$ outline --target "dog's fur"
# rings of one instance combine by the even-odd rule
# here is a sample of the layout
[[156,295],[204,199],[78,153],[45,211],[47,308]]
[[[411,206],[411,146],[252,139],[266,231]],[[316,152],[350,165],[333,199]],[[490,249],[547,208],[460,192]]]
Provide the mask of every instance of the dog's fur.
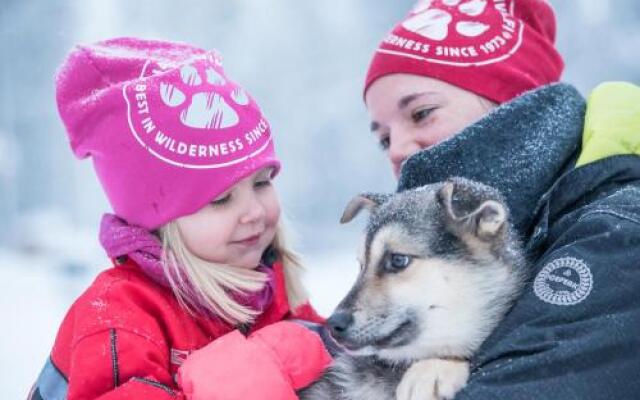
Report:
[[[454,178],[449,181],[391,195],[363,194],[353,199],[345,209],[341,222],[349,222],[365,207],[371,212],[360,259],[361,271],[355,284],[328,321],[332,336],[347,350],[336,357],[334,363],[318,381],[299,393],[301,399],[338,400],[412,398],[410,393],[427,392],[431,398],[451,398],[466,382],[468,375],[468,360],[497,325],[519,293],[525,279],[525,267],[519,244],[508,222],[508,210],[501,195],[495,189],[461,178]],[[458,374],[451,382],[446,378]]]

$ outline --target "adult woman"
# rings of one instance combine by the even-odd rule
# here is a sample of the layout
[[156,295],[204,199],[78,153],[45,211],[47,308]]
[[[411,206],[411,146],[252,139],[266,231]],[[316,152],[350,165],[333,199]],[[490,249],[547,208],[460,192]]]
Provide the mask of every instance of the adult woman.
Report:
[[640,213],[640,88],[626,83],[603,84],[594,90],[587,103],[572,86],[558,83],[564,63],[554,47],[555,19],[551,7],[543,0],[436,0],[419,2],[412,12],[389,33],[375,53],[366,78],[365,101],[372,120],[371,126],[399,179],[398,191],[462,175],[496,187],[504,194],[511,209],[511,219],[522,238],[531,261],[531,279],[520,300],[476,355],[469,384],[455,399],[592,399],[635,398],[640,389]]

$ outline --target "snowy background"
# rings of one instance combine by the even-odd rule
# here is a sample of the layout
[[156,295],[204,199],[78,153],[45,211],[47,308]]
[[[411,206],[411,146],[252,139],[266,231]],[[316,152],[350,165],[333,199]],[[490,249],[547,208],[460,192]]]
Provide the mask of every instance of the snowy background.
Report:
[[[184,41],[206,48],[217,48],[223,53],[227,72],[254,95],[271,121],[284,169],[276,182],[298,247],[307,262],[307,281],[315,305],[327,315],[352,283],[357,267],[354,260],[363,219],[345,227],[336,223],[344,206],[355,193],[364,190],[392,191],[394,184],[389,167],[368,131],[368,120],[361,99],[361,88],[369,57],[384,33],[410,8],[412,0],[345,0],[301,1],[287,0],[222,0],[173,2],[152,0],[0,0],[0,169],[0,312],[4,316],[0,343],[0,386],[6,399],[23,399],[49,352],[57,327],[71,302],[107,263],[97,242],[97,220],[109,208],[89,163],[74,161],[55,108],[52,76],[72,44],[128,35]],[[575,84],[585,94],[601,80],[640,81],[640,3],[636,0],[552,0],[558,14],[558,46],[566,59],[565,81]]]

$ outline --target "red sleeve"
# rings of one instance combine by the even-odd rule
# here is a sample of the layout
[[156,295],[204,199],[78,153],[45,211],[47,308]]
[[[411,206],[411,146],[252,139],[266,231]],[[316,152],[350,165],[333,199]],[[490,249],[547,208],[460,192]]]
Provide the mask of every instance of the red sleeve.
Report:
[[68,400],[90,399],[111,400],[128,398],[135,399],[149,399],[153,400],[184,399],[169,371],[168,353],[159,346],[146,338],[134,333],[118,329],[111,329],[96,333],[81,339],[72,349],[68,377]]

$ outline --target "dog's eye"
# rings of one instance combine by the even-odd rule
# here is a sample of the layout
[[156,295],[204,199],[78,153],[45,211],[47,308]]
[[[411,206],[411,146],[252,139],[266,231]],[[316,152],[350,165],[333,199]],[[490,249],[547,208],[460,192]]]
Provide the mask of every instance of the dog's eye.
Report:
[[407,255],[401,254],[391,253],[388,258],[386,265],[388,272],[397,272],[402,270],[409,266],[412,260],[412,257]]

